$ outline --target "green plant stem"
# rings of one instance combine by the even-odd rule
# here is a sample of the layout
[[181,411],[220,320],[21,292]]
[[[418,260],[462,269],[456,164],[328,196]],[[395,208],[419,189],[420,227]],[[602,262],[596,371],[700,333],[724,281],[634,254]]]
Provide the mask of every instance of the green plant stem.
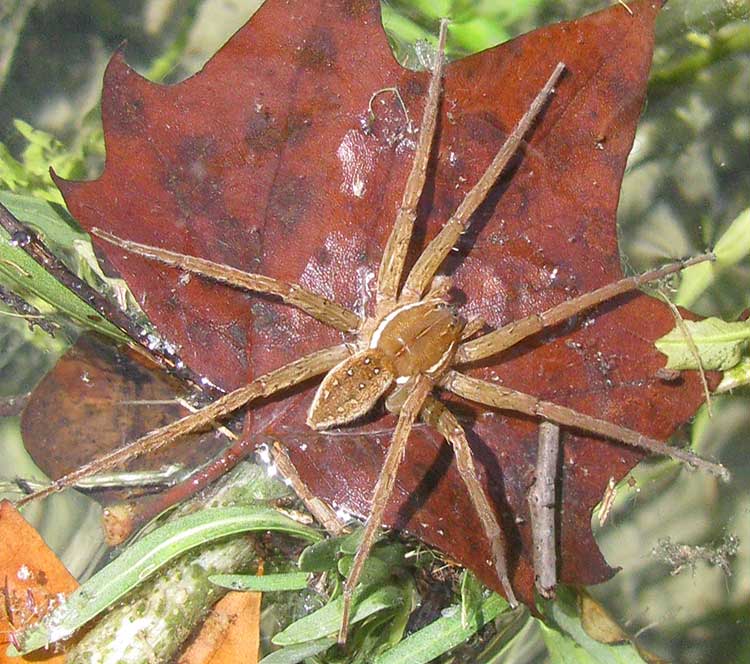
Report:
[[706,68],[726,58],[737,54],[750,52],[750,25],[742,24],[728,26],[713,36],[708,47],[694,52],[677,61],[658,68],[651,75],[649,86],[649,95],[652,100],[666,93],[675,86],[689,84]]

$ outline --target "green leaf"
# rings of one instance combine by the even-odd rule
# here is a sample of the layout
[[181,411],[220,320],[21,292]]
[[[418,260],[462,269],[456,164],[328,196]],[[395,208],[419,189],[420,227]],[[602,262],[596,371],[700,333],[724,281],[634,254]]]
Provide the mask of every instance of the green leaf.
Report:
[[0,281],[23,297],[35,296],[54,310],[62,314],[83,328],[93,330],[109,337],[120,343],[129,343],[128,337],[117,328],[106,320],[96,311],[61,284],[20,248],[12,244],[10,236],[0,228]]
[[17,218],[23,223],[36,231],[50,251],[63,261],[77,276],[99,291],[109,290],[122,308],[140,311],[124,280],[120,278],[108,277],[102,272],[94,252],[89,235],[79,228],[63,207],[27,194],[17,194],[0,190],[0,202]]
[[546,625],[540,621],[539,624],[540,630],[552,662],[556,664],[595,664],[595,660],[572,637]]
[[83,153],[75,154],[49,133],[36,129],[22,120],[16,119],[13,123],[16,130],[26,142],[20,161],[15,159],[5,147],[0,152],[0,183],[13,191],[22,191],[37,198],[63,205],[64,201],[61,194],[53,182],[49,173],[50,166],[59,174],[67,178],[80,177],[84,175],[84,162]]
[[745,357],[734,367],[724,373],[721,383],[717,387],[715,392],[720,393],[727,392],[746,385],[750,384],[750,357]]
[[339,543],[339,552],[344,555],[355,555],[361,543],[364,533],[364,528],[360,527],[353,530],[350,534],[343,537]]
[[172,521],[156,529],[125,550],[121,555],[68,596],[65,601],[46,616],[44,620],[19,635],[23,654],[68,637],[76,630],[112,604],[171,560],[202,544],[242,532],[275,530],[313,541],[320,538],[319,532],[300,524],[274,510],[260,507],[230,507],[207,509]]
[[260,576],[249,574],[222,574],[210,576],[209,580],[214,584],[232,590],[247,591],[270,592],[297,590],[308,588],[308,573],[279,573]]
[[578,611],[576,594],[569,589],[559,585],[556,600],[543,603],[542,608],[545,621],[538,621],[544,639],[554,664],[645,664],[635,645],[628,641],[611,644],[599,642],[587,634],[582,625]]
[[18,219],[43,235],[46,243],[57,246],[52,248],[70,246],[74,240],[87,237],[82,231],[75,229],[60,211],[61,208],[54,206],[47,201],[27,194],[21,194],[5,191],[0,191],[0,202]]
[[718,273],[736,264],[750,254],[750,207],[741,213],[729,226],[716,243],[714,250],[716,257],[716,262],[705,262],[690,267],[683,271],[679,288],[675,301],[678,305],[690,307],[715,280]]
[[407,550],[405,545],[399,542],[382,542],[372,547],[371,556],[378,559],[387,565],[391,570],[399,568],[403,566],[405,561],[405,557]]
[[302,552],[299,559],[298,564],[301,571],[311,573],[324,572],[335,568],[342,538],[330,538],[313,544],[305,548]]
[[[75,227],[63,209],[30,195],[0,191],[0,201],[15,217],[38,233],[48,248],[59,257],[82,279],[100,290],[105,282],[122,304],[128,303],[127,288],[122,279],[107,279],[100,270],[87,234]],[[128,337],[49,274],[19,247],[11,246],[7,233],[0,229],[0,281],[23,298],[38,298],[57,314],[61,314],[79,326],[105,335],[120,343],[129,343]]]
[[264,657],[258,664],[297,664],[308,658],[325,651],[336,643],[336,639],[329,637],[324,638],[293,645],[285,647]]
[[[274,644],[283,646],[297,644],[315,640],[337,632],[340,627],[343,610],[343,598],[339,597],[316,611],[300,619],[272,638]],[[387,586],[378,588],[365,588],[354,593],[353,614],[351,618],[351,624],[360,622],[372,615],[386,609],[400,606],[403,602],[403,595],[400,588],[393,586]]]
[[483,589],[481,584],[473,573],[467,569],[463,572],[461,580],[461,623],[464,628],[468,627],[471,623],[475,615],[481,606]]
[[[730,323],[717,318],[709,318],[701,321],[684,321],[685,327],[697,348],[702,366],[705,370],[727,371],[739,363],[750,339],[750,323],[743,321]],[[697,363],[680,325],[675,328],[655,342],[657,349],[668,357],[667,368],[679,370],[698,369]]]
[[[359,581],[362,587],[377,584],[382,584],[391,576],[393,568],[374,555],[370,555],[364,563]],[[345,556],[339,560],[338,569],[342,576],[348,577],[354,560],[352,556]]]
[[415,580],[409,576],[405,576],[400,585],[401,591],[403,595],[403,602],[401,606],[389,619],[385,628],[386,636],[385,642],[388,648],[396,646],[404,637],[412,611],[417,607],[418,601],[418,595]]
[[508,608],[507,601],[493,592],[481,605],[464,628],[462,624],[460,607],[454,605],[445,615],[424,628],[411,635],[376,659],[374,664],[426,664],[447,651],[463,643],[489,621],[493,620]]

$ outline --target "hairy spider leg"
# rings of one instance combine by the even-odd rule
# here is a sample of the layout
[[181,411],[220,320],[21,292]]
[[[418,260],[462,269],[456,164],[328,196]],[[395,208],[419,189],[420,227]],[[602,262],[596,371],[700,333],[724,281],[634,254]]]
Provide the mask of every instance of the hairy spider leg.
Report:
[[485,319],[482,316],[469,319],[462,332],[461,341],[465,341],[471,338],[480,332],[485,327],[486,323]]
[[506,537],[502,528],[479,480],[470,446],[465,432],[454,415],[439,400],[429,396],[421,413],[422,419],[436,429],[453,447],[459,473],[466,487],[475,510],[480,520],[485,535],[490,545],[496,573],[511,607],[515,608],[518,604],[508,574]]
[[278,297],[285,303],[301,310],[317,320],[340,331],[352,333],[358,330],[362,321],[358,315],[335,302],[308,290],[297,284],[292,284],[260,274],[245,272],[236,268],[204,259],[121,238],[104,230],[93,228],[91,232],[102,239],[131,253],[222,283],[245,290],[273,295]]
[[554,597],[557,582],[556,539],[555,518],[556,496],[555,488],[559,458],[560,426],[548,421],[542,421],[539,427],[536,468],[534,482],[527,496],[531,523],[533,552],[533,566],[535,574],[535,586],[540,596],[550,599]]
[[715,259],[714,253],[706,253],[687,260],[677,262],[637,275],[627,277],[556,305],[541,313],[536,313],[508,324],[478,338],[461,344],[457,350],[456,363],[461,364],[478,361],[494,355],[515,345],[524,339],[548,327],[556,325],[577,314],[622,294],[636,289],[645,284],[658,280],[696,264]]
[[299,475],[296,468],[288,455],[286,450],[280,442],[274,441],[270,446],[271,455],[281,475],[292,487],[297,496],[301,499],[306,508],[331,536],[336,537],[340,536],[346,532],[346,523],[342,522],[335,511],[323,500],[314,495]]
[[406,446],[413,424],[433,386],[429,378],[421,374],[416,379],[412,390],[401,408],[395,430],[373,493],[371,510],[367,519],[362,539],[357,551],[343,590],[343,613],[338,638],[340,644],[345,644],[348,631],[353,594],[367,558],[382,524],[386,507],[393,490],[398,468],[404,457]]
[[427,168],[431,152],[436,124],[440,98],[448,20],[441,19],[438,45],[429,86],[428,97],[424,108],[418,143],[402,199],[393,228],[386,244],[378,273],[377,300],[381,314],[395,303],[417,213],[418,204],[425,184]]
[[514,411],[541,418],[557,424],[600,436],[660,455],[670,457],[688,467],[703,470],[727,482],[731,479],[728,470],[721,464],[709,461],[688,451],[643,435],[635,431],[538,398],[512,389],[475,378],[450,370],[440,382],[441,386],[466,399],[498,409]]
[[399,300],[405,302],[417,301],[428,287],[438,269],[469,225],[472,215],[485,199],[506,166],[517,152],[524,138],[548,101],[565,69],[564,63],[558,63],[553,72],[515,127],[482,176],[461,202],[456,210],[434,239],[430,242],[412,268],[408,276]]
[[16,502],[19,506],[69,487],[82,479],[111,468],[130,459],[163,447],[178,437],[212,424],[217,420],[257,399],[269,397],[280,391],[325,373],[351,354],[348,344],[341,344],[314,352],[261,376],[244,386],[227,394],[201,409],[154,431],[108,454],[102,456],[51,483],[48,487],[27,496]]

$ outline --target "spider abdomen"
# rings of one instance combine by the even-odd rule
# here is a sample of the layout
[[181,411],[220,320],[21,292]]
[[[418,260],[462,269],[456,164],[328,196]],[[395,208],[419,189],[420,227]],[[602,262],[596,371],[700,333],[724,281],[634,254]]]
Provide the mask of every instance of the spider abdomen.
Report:
[[347,423],[367,413],[391,385],[395,377],[391,363],[379,349],[364,349],[347,358],[331,369],[325,376],[318,389],[308,412],[307,423],[310,427],[320,430]]

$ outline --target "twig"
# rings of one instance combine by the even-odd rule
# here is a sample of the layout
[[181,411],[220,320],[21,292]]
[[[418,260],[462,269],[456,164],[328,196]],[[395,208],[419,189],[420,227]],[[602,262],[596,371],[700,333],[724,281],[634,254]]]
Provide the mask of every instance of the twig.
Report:
[[634,14],[632,10],[627,4],[624,0],[618,0],[618,4],[620,4],[627,12],[630,16],[633,16]]
[[539,426],[538,449],[535,480],[529,492],[528,497],[531,518],[533,547],[533,559],[536,589],[541,596],[549,599],[554,597],[557,583],[556,569],[555,488],[559,451],[560,427],[550,422],[542,421]]
[[0,226],[10,235],[12,243],[23,250],[59,282],[123,332],[132,341],[133,347],[157,364],[171,375],[188,384],[205,392],[212,388],[201,381],[201,377],[191,370],[167,344],[155,344],[151,333],[116,305],[77,276],[49,250],[37,234],[23,224],[0,204]]
[[[84,491],[94,491],[106,489],[158,489],[175,484],[175,478],[182,477],[183,467],[179,464],[172,464],[157,470],[151,470],[104,474],[83,479],[74,485],[76,489]],[[38,479],[17,477],[13,480],[0,480],[0,492],[15,492],[32,493],[50,485],[50,481],[43,481]]]
[[608,484],[601,502],[598,518],[599,527],[603,527],[607,521],[612,510],[617,494],[617,486],[615,482],[614,477],[610,477]]

